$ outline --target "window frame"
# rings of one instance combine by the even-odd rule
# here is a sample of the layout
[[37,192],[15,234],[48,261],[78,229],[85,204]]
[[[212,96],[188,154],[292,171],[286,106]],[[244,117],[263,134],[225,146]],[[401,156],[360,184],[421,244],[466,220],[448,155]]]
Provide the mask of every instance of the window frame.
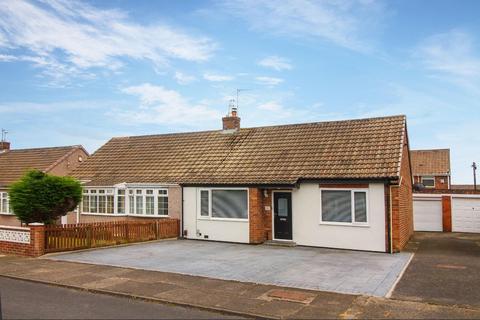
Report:
[[[197,191],[197,220],[214,221],[220,221],[243,222],[248,222],[250,217],[249,194],[249,188],[236,188],[232,187],[227,188],[217,187],[211,187],[209,188],[199,188]],[[224,191],[233,190],[246,191],[247,195],[247,218],[221,218],[212,216],[212,190],[226,190]],[[208,191],[208,216],[201,216],[201,191]]]
[[[166,215],[158,214],[159,197],[167,198],[167,206],[168,202],[169,192],[168,187],[146,186],[137,186],[133,187],[87,187],[83,189],[82,196],[82,201],[79,205],[81,215],[92,215],[116,217],[120,217],[129,216],[149,218],[169,217],[168,210]],[[83,196],[89,196],[93,194],[97,196],[97,211],[99,211],[99,203],[98,199],[100,195],[113,196],[113,213],[89,212],[84,212],[83,209]],[[147,214],[146,205],[146,197],[153,197],[154,204],[153,209],[153,214]],[[142,197],[143,209],[141,213],[137,213],[137,196]],[[118,202],[120,197],[123,197],[124,203],[124,213],[118,213]],[[123,195],[119,195],[119,190],[125,191]],[[99,190],[105,190],[105,192],[99,193]],[[147,190],[152,190],[152,193],[147,193]],[[133,202],[130,201],[130,197],[133,197]],[[89,211],[90,211],[90,197],[89,199]],[[133,212],[129,211],[133,208]],[[107,198],[106,203],[109,202]]]
[[[319,213],[319,224],[322,225],[350,226],[357,227],[370,227],[370,216],[369,193],[369,188],[320,188],[320,199],[319,204],[320,208]],[[323,221],[322,202],[322,191],[350,191],[351,211],[351,222],[341,222],[327,221]],[[355,192],[361,193],[365,193],[366,209],[366,222],[359,222],[355,221]]]
[[[433,176],[422,176],[421,178],[421,182],[424,187],[427,188],[431,189],[435,189],[436,184],[435,177]],[[427,186],[424,184],[424,180],[433,180],[433,185],[431,186]]]
[[[14,215],[13,211],[10,205],[10,200],[9,195],[7,191],[0,191],[0,214],[3,215]],[[6,204],[7,210],[5,211],[3,211],[3,201],[6,200]]]

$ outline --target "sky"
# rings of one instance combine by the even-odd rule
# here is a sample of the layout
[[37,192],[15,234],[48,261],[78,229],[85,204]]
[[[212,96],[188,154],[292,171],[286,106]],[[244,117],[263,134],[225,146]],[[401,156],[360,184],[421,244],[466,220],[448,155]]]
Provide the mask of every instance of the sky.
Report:
[[480,160],[480,65],[480,1],[451,0],[338,0],[310,1],[306,0],[142,1],[106,0],[98,1],[46,0],[40,1],[0,0],[0,127],[6,129],[13,148],[23,148],[83,144],[89,152],[93,152],[112,137],[149,134],[220,129],[222,116],[227,113],[229,100],[236,97],[236,89],[241,89],[238,104],[243,127],[347,119],[406,114],[411,149],[451,148],[452,183],[473,183],[471,163]]

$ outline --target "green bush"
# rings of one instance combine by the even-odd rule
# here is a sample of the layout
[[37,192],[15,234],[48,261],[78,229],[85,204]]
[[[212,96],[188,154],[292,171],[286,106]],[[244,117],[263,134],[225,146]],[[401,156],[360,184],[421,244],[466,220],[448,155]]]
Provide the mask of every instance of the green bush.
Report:
[[19,181],[10,186],[9,191],[10,205],[14,213],[21,222],[28,223],[40,222],[47,224],[52,224],[60,217],[75,209],[82,197],[82,188],[79,182],[72,178],[49,175],[37,170],[31,170],[24,175]]

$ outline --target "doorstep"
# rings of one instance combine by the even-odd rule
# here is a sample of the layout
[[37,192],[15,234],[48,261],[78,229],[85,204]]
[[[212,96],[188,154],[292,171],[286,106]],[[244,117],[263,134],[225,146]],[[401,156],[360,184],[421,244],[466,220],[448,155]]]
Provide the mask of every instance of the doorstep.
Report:
[[297,246],[296,242],[295,242],[291,240],[267,240],[267,241],[263,243],[266,245],[278,246],[289,247],[293,247]]

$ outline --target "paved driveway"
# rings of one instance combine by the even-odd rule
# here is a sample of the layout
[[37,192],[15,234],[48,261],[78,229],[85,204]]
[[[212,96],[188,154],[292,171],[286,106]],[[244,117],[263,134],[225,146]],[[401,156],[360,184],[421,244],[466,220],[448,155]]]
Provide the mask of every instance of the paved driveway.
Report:
[[417,252],[401,280],[396,287],[392,297],[399,299],[445,304],[466,305],[480,308],[480,234],[452,233],[439,233],[417,232],[409,244],[411,250]]
[[91,263],[178,273],[222,279],[326,291],[383,296],[387,294],[410,259],[412,253],[389,254],[301,247],[282,247],[263,245],[249,245],[188,240],[157,242],[121,247],[94,250],[50,256],[49,259]]

